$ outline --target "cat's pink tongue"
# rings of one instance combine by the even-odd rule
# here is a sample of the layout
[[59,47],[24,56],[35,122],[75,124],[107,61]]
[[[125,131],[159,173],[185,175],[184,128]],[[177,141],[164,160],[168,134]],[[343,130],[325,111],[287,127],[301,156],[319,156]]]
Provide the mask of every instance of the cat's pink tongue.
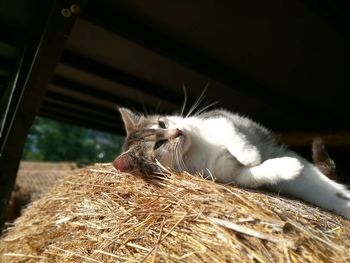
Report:
[[113,166],[118,170],[122,172],[127,172],[131,170],[131,168],[128,159],[127,155],[119,155],[113,162]]

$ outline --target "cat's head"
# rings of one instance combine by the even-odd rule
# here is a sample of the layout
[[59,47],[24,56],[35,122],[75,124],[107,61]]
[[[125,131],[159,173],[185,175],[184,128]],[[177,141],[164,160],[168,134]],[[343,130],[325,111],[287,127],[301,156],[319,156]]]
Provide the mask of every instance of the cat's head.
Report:
[[119,108],[124,124],[126,132],[126,136],[123,148],[123,153],[114,160],[113,164],[116,169],[126,172],[130,172],[135,170],[149,173],[156,172],[155,160],[158,160],[162,165],[178,170],[184,170],[183,156],[187,149],[189,144],[189,138],[184,134],[184,130],[181,125],[182,118],[178,117],[169,117],[156,115],[146,116],[133,112],[125,108]]

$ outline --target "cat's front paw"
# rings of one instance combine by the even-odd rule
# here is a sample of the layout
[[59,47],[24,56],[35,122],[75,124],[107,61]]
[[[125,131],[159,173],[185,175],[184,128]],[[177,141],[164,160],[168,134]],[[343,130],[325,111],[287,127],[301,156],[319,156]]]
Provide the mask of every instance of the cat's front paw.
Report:
[[280,157],[282,158],[278,158],[270,159],[264,162],[264,166],[268,166],[272,170],[273,170],[276,177],[276,181],[274,182],[285,180],[291,180],[295,178],[301,174],[303,170],[304,166],[302,164],[297,158],[287,157]]
[[244,165],[249,167],[253,167],[258,165],[261,164],[261,156],[259,152],[260,151],[254,150],[247,150],[245,153],[244,151],[241,158],[239,161]]

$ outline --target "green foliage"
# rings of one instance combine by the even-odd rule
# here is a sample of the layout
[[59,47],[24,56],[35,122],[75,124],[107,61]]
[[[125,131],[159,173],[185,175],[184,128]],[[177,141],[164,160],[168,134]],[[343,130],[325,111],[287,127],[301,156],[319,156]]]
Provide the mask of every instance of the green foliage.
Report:
[[100,132],[59,122],[49,119],[41,117],[37,117],[32,126],[25,145],[22,159],[27,160],[56,161],[74,161],[81,164],[85,164],[97,162],[110,162],[119,154],[123,140],[123,138],[117,135]]

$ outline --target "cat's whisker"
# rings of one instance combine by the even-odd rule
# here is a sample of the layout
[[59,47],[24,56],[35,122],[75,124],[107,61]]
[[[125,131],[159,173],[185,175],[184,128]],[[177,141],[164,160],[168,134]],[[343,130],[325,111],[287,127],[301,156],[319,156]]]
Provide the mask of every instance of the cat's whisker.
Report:
[[172,161],[176,160],[175,161],[175,166],[173,167],[174,169],[179,171],[180,167],[179,166],[179,161],[177,151],[177,144],[175,144],[173,149],[172,158],[173,156]]
[[213,182],[215,181],[213,176],[210,170],[211,169],[206,168],[207,172],[208,172],[209,176]]
[[175,144],[172,150],[172,152],[171,159],[173,160],[171,160],[173,164],[175,161],[175,166],[172,167],[173,169],[177,171],[178,169],[178,158],[176,152],[176,146]]
[[140,101],[140,102],[142,106],[143,111],[145,116],[149,116],[149,113],[145,104],[143,100]]
[[182,157],[182,153],[181,148],[182,148],[180,143],[177,143],[174,148],[174,150],[177,168],[180,171],[186,171],[187,169]]
[[184,117],[187,118],[193,113],[193,112],[200,104],[202,102],[203,98],[199,97],[194,103],[190,109],[189,110],[186,116]]
[[184,101],[182,107],[181,106],[180,116],[183,117],[185,108],[187,103],[187,94],[186,87],[183,83],[182,87],[184,94]]
[[207,105],[197,110],[193,115],[193,116],[197,116],[209,108],[219,103],[219,101],[214,101],[214,102]]
[[174,158],[172,159],[175,159],[175,164],[174,169],[178,171],[180,171],[181,167],[180,169],[180,165],[177,152],[174,148],[174,152],[173,154]]
[[181,160],[181,157],[177,151],[176,153],[177,168],[177,170],[181,172],[181,171],[185,171],[184,170]]
[[189,110],[186,116],[185,115],[185,119],[186,117],[187,119],[200,104],[203,100],[205,96],[204,95],[207,90],[209,84],[207,84],[200,95],[196,100],[192,106]]
[[179,164],[181,171],[186,171],[186,167],[182,157],[181,152],[180,150],[177,151],[179,162]]
[[155,112],[158,112],[160,108],[162,102],[159,100],[158,100],[156,105],[155,108]]
[[[180,158],[184,172],[185,171],[189,170],[188,169],[184,161],[182,154],[182,149],[180,149],[179,152]],[[182,148],[181,146],[180,148]]]

